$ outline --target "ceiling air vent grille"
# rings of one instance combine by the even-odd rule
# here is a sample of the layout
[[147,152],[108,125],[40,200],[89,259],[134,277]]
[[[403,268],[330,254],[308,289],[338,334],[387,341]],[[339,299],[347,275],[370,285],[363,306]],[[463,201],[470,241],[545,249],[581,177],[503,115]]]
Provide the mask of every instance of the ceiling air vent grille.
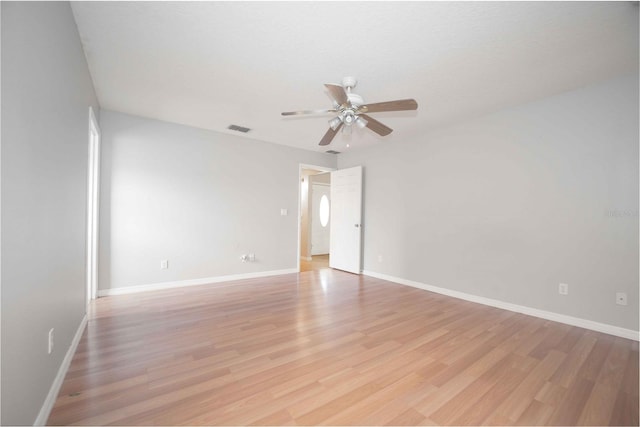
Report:
[[333,154],[339,154],[340,152],[333,150],[327,150],[326,153]]
[[228,126],[228,129],[240,132],[245,133],[249,132],[251,129],[249,128],[236,125],[232,125],[234,124]]

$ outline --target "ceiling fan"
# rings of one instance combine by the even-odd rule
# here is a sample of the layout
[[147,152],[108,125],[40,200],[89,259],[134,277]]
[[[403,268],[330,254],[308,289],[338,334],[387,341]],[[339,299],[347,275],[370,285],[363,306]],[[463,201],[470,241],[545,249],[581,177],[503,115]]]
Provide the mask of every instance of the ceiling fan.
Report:
[[324,146],[330,144],[340,129],[344,132],[351,132],[353,124],[363,129],[365,127],[382,136],[390,134],[392,129],[364,113],[416,110],[418,106],[414,99],[407,99],[375,103],[365,104],[362,97],[352,92],[357,83],[355,77],[345,77],[342,82],[342,86],[334,84],[324,84],[334,102],[334,109],[318,110],[306,110],[280,113],[285,116],[331,113],[337,113],[337,116],[329,121],[329,129],[321,140],[319,145]]

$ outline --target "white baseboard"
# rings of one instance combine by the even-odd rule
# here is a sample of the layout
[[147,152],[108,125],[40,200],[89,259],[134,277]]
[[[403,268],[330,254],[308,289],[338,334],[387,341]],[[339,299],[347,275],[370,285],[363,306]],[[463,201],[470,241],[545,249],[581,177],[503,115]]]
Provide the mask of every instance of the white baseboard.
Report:
[[481,304],[545,319],[612,335],[637,341],[640,341],[640,332],[633,330],[566,315],[492,299],[434,286],[371,271],[365,270],[363,274],[372,277],[445,295]]
[[183,287],[202,285],[230,281],[266,277],[285,274],[298,273],[298,268],[275,270],[231,275],[194,279],[180,281],[156,283],[154,284],[140,285],[125,287],[120,287],[108,289],[98,290],[97,295],[100,297],[126,294]]
[[45,426],[54,405],[70,364],[74,355],[87,323],[87,315],[85,314],[79,326],[62,362],[51,386],[47,396],[35,421],[33,426]]

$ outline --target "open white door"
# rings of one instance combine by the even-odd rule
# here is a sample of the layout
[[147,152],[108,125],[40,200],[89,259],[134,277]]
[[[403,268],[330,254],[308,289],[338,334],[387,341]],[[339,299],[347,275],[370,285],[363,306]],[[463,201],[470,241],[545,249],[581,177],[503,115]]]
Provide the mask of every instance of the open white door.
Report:
[[361,270],[361,227],[362,193],[362,166],[350,168],[331,172],[331,204],[330,255],[330,267],[358,274]]

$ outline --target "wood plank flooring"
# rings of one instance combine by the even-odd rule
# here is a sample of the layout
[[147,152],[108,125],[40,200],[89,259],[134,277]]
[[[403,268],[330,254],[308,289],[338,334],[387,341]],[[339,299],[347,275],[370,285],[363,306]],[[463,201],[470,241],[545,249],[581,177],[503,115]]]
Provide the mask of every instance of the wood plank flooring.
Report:
[[300,271],[303,272],[318,270],[329,268],[329,255],[328,254],[324,255],[313,255],[311,261],[300,260]]
[[638,343],[633,341],[463,301],[377,279],[326,269],[317,271],[193,287],[101,298],[96,303],[49,420],[52,425],[638,425]]

